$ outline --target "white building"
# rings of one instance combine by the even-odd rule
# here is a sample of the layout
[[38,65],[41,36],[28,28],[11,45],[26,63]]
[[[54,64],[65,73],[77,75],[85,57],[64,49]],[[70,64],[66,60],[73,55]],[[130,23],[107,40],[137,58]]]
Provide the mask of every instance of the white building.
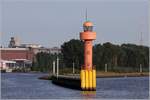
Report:
[[0,70],[6,70],[6,72],[12,72],[12,71],[16,64],[16,62],[14,61],[0,60]]

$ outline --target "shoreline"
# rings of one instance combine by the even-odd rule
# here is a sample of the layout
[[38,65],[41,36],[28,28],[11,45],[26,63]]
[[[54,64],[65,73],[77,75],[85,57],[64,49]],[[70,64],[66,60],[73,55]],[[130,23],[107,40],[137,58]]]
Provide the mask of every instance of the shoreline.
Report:
[[[140,73],[138,72],[124,73],[108,72],[97,72],[97,78],[111,78],[124,77],[149,77],[149,72],[144,72]],[[51,76],[47,75],[43,76],[42,76],[37,79],[41,79],[46,80],[51,80],[52,74]],[[69,75],[68,73],[68,76],[75,76],[73,75]],[[78,76],[80,75],[78,74],[77,74]]]
[[141,72],[143,73],[136,72],[124,73],[110,72],[97,72],[97,78],[105,78],[118,77],[138,77],[149,76],[149,72]]

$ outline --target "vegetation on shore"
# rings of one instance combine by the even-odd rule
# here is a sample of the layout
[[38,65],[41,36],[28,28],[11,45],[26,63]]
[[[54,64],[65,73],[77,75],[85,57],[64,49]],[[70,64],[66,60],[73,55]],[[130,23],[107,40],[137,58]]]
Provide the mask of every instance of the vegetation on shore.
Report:
[[[145,46],[141,46],[133,44],[127,44],[117,45],[107,42],[108,43],[100,44],[95,44],[93,47],[93,64],[96,67],[97,71],[105,71],[107,65],[107,71],[110,72],[139,72],[141,67],[143,72],[149,72],[149,47]],[[84,52],[84,46],[82,41],[73,39],[69,41],[62,44],[61,49],[62,53],[60,54],[54,54],[46,53],[42,52],[37,54],[35,62],[33,62],[32,70],[34,71],[51,72],[52,72],[53,61],[57,62],[56,61],[57,56],[59,59],[59,69],[60,73],[72,73],[72,69],[74,65],[76,73],[78,73],[82,65],[83,67],[84,61],[84,56],[83,58]]]
[[142,73],[138,72],[120,72],[122,73],[118,72],[104,72],[98,71],[97,73],[97,77],[132,77],[145,76],[149,76],[149,72],[140,72]]

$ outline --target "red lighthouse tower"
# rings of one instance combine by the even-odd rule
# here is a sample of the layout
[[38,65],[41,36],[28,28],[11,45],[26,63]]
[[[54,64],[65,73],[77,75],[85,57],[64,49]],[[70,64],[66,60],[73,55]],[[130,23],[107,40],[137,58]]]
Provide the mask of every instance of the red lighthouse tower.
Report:
[[84,90],[95,90],[96,88],[96,72],[94,68],[93,69],[92,58],[92,41],[96,39],[96,32],[93,32],[93,23],[89,21],[85,21],[87,22],[84,22],[83,27],[84,31],[82,32],[80,32],[80,39],[84,41],[84,66],[82,67],[80,77],[81,75],[81,88]]

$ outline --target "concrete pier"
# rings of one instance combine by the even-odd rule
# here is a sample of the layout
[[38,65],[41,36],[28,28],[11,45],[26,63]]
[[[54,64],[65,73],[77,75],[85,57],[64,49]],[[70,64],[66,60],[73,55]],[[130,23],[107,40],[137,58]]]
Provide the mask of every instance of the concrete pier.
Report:
[[[54,84],[69,88],[81,90],[84,90],[82,89],[81,88],[81,81],[80,76],[81,75],[77,74],[72,75],[74,74],[70,75],[58,75],[58,78],[57,75],[45,76],[39,77],[39,79],[50,80],[52,80],[52,84],[53,82]],[[148,72],[138,73],[122,73],[106,72],[101,72],[100,74],[96,75],[96,78],[111,78],[115,77],[113,78],[122,77],[138,77],[149,76],[149,73]]]
[[80,86],[81,82],[81,81],[79,76],[72,76],[58,75],[59,76],[53,75],[51,79],[52,79],[52,83],[54,83],[54,84],[69,88],[81,90],[81,84]]

